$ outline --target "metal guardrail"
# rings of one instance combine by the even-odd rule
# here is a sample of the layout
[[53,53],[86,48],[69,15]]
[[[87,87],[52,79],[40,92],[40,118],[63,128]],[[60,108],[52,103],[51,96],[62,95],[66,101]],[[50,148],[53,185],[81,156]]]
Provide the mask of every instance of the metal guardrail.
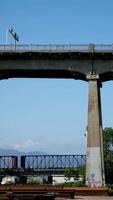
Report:
[[110,45],[104,44],[95,44],[97,45],[91,44],[84,45],[76,44],[35,44],[37,45],[32,44],[28,44],[26,45],[0,45],[0,52],[16,52],[14,51],[19,52],[113,52],[113,44],[108,44]]

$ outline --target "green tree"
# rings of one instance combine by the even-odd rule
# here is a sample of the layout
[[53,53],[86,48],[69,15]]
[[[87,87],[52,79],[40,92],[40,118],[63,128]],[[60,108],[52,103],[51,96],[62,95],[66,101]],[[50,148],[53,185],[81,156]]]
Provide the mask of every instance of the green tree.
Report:
[[67,168],[65,171],[64,177],[65,175],[65,180],[68,181],[73,177],[73,178],[78,177],[78,173],[76,169],[72,168]]
[[105,173],[105,177],[106,183],[113,183],[113,128],[109,127],[110,128],[105,127],[107,128],[104,128],[103,133],[103,143],[104,157]]
[[77,170],[78,171],[78,175],[79,177],[82,176],[83,180],[83,182],[85,182],[85,178],[86,170],[86,165],[84,164],[80,166],[79,166]]

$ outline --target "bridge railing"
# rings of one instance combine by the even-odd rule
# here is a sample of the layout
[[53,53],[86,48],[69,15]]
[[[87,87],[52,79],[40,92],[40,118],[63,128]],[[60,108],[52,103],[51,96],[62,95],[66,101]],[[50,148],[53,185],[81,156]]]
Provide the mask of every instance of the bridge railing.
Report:
[[103,44],[99,45],[100,44],[96,44],[95,46],[94,44],[94,51],[98,52],[98,51],[102,52],[100,51],[105,52],[103,51],[108,52],[113,52],[113,45],[111,44],[112,45],[108,44],[110,45],[106,44],[107,45]]
[[97,45],[91,44],[83,44],[85,45],[79,44],[35,44],[37,45],[32,44],[29,44],[25,45],[0,45],[0,52],[16,52],[14,51],[19,52],[113,52],[113,45],[111,44],[95,44]]

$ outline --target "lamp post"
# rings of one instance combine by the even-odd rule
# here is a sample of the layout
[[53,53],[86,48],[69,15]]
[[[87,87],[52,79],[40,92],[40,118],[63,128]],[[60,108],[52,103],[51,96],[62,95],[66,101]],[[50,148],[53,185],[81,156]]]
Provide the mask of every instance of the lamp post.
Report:
[[14,32],[13,28],[9,28],[8,30],[13,37],[15,41],[15,51],[16,49],[16,41],[19,41],[19,37],[16,32]]
[[6,47],[8,43],[8,30],[6,30]]

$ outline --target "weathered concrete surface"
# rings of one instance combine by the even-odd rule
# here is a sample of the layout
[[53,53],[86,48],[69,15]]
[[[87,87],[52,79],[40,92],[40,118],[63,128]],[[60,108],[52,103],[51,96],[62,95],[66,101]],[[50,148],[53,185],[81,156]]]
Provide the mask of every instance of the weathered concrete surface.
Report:
[[102,124],[101,109],[100,96],[100,92],[99,75],[88,75],[87,78],[89,82],[89,92],[88,111],[88,126],[87,145],[87,152],[86,171],[86,184],[89,186],[100,186],[104,184],[104,175],[103,156],[103,150],[102,145],[103,147],[102,140]]
[[46,78],[44,77],[51,78],[73,78],[83,80],[87,80],[86,77],[87,74],[91,73],[100,74],[99,79],[102,81],[113,80],[113,57],[112,53],[108,53],[98,52],[100,53],[83,52],[48,52],[44,53],[40,52],[0,52],[0,77],[1,79],[14,77],[33,77]]

